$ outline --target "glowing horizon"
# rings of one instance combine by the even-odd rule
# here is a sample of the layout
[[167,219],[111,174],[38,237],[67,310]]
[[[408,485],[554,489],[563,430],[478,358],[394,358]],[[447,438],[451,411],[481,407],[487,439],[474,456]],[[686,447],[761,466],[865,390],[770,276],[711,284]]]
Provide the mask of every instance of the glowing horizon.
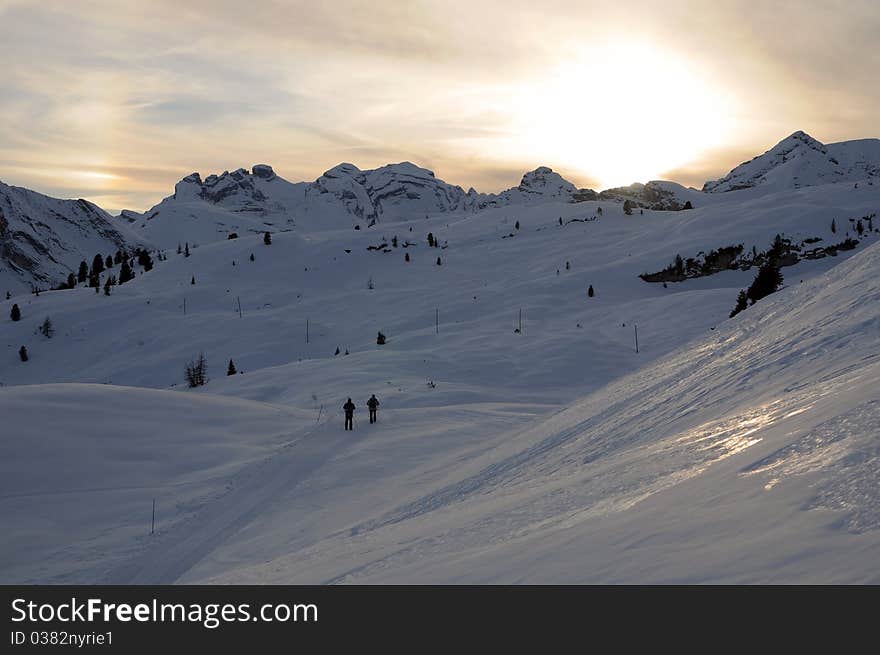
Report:
[[489,1],[422,3],[340,1],[331,8],[300,1],[264,2],[243,14],[232,0],[186,3],[95,0],[87,4],[47,1],[0,0],[0,54],[10,63],[0,92],[0,180],[59,197],[84,197],[109,210],[146,209],[171,193],[177,180],[196,170],[205,175],[266,162],[289,181],[310,181],[344,160],[366,169],[407,159],[449,182],[489,193],[517,185],[524,172],[546,164],[579,186],[600,189],[665,178],[698,188],[799,129],[826,143],[875,136],[880,95],[874,72],[880,63],[874,44],[880,15],[871,1],[853,0],[842,10],[826,3],[754,3],[738,0],[722,5],[676,0],[660,4],[648,0],[526,3]]

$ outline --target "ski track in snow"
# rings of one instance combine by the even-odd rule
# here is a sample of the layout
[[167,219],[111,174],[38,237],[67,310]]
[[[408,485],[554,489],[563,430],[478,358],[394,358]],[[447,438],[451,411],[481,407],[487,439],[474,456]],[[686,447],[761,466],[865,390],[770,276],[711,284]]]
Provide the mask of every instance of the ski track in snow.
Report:
[[346,435],[317,435],[313,430],[266,459],[249,466],[230,481],[230,490],[201,507],[191,519],[178,524],[143,552],[109,573],[103,583],[108,584],[173,584],[200,560],[251,521],[255,515],[273,502],[282,491],[294,489],[330,458],[339,455],[341,451],[356,444],[357,440]]

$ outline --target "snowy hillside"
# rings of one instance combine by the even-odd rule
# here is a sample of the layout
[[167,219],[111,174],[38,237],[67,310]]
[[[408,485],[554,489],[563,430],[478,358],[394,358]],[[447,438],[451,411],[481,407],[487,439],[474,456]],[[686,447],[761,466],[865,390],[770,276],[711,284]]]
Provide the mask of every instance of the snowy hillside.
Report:
[[[770,485],[787,453],[807,449],[815,434],[844,434],[833,426],[856,423],[871,433],[875,284],[878,232],[854,227],[880,208],[874,187],[841,184],[756,195],[705,194],[693,210],[624,213],[618,201],[551,202],[421,215],[353,230],[350,221],[273,232],[269,246],[256,232],[205,242],[187,256],[175,253],[106,296],[83,287],[0,301],[0,407],[17,439],[4,439],[0,516],[15,529],[2,538],[3,581],[215,582],[501,581],[870,580],[866,561],[877,556],[877,533],[869,519],[877,500],[861,484],[873,472],[869,437],[845,438],[819,478],[797,474]],[[750,283],[756,270],[733,269],[669,284],[645,283],[638,275],[733,243],[766,250],[776,233],[812,247],[858,238],[856,247],[784,267],[787,288],[728,320],[737,292]],[[202,350],[209,358],[207,386],[185,390],[182,367]],[[360,406],[354,433],[342,433],[339,407],[348,395]],[[362,405],[371,392],[382,401],[378,426],[366,425]],[[153,497],[160,508],[158,535],[144,531]],[[56,327],[51,339],[36,329],[47,315]],[[22,321],[7,320],[13,301],[21,305]],[[149,461],[132,483],[127,466]],[[769,563],[769,539],[782,560]],[[16,353],[23,344],[31,355],[26,363]],[[803,543],[821,544],[820,550],[803,553]],[[187,202],[206,204],[197,191]],[[225,375],[230,358],[238,373]],[[380,329],[389,342],[375,344]]]
[[[574,583],[581,582],[880,582],[876,564],[880,555],[880,398],[876,389],[880,380],[880,246],[875,245],[827,274],[791,288],[662,360],[599,391],[559,413],[495,441],[491,450],[464,459],[426,493],[405,502],[389,502],[384,510],[342,521],[288,552],[257,563],[249,557],[254,535],[245,533],[220,547],[182,579],[218,582],[528,582]],[[280,501],[261,515],[261,525],[284,525],[297,519],[301,510]],[[317,501],[322,488],[308,487],[300,503]]]
[[706,182],[702,191],[717,193],[759,187],[763,190],[781,190],[840,182],[856,183],[863,182],[880,184],[880,139],[865,139],[825,145],[803,132],[797,131],[763,154],[735,168],[726,176],[717,180]]
[[[0,514],[0,582],[87,582],[875,582],[880,546],[878,444],[880,196],[876,182],[790,186],[779,172],[796,160],[812,171],[812,153],[784,161],[754,190],[708,194],[663,181],[593,193],[578,189],[544,166],[526,174],[520,186],[492,197],[450,186],[408,163],[367,171],[343,163],[312,183],[288,183],[265,164],[216,176],[189,175],[178,183],[174,194],[145,214],[127,212],[115,219],[81,205],[100,227],[109,219],[128,244],[143,240],[165,251],[124,284],[0,297]],[[749,286],[777,233],[784,248],[784,288],[729,318],[739,292]],[[207,384],[187,389],[183,368],[202,353],[207,357]],[[846,166],[868,166],[873,142],[848,142]],[[75,200],[30,204],[62,225]],[[354,432],[342,432],[341,405],[349,395],[357,405]],[[364,403],[372,392],[380,398],[379,425],[367,424]],[[153,499],[157,505],[157,532],[148,534]],[[100,273],[102,286],[119,268]],[[640,210],[625,215],[624,199]],[[49,317],[54,333],[39,330]]]
[[96,253],[111,254],[120,248],[138,246],[143,240],[94,204],[84,200],[59,200],[19,187],[9,186],[0,182],[0,294],[28,292],[32,287],[45,288],[56,285],[77,269],[82,260],[91,261]]

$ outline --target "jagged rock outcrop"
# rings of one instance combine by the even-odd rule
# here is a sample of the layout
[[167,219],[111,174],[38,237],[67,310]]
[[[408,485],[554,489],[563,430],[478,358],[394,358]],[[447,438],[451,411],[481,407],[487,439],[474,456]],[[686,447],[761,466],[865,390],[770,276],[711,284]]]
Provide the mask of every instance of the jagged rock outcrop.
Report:
[[[458,186],[449,184],[436,178],[433,172],[408,162],[402,162],[364,171],[349,163],[343,163],[327,171],[308,187],[305,199],[328,194],[342,204],[349,213],[358,218],[366,220],[409,218],[422,214],[466,210],[476,208],[475,197]],[[333,202],[330,197],[323,200]]]
[[482,194],[472,188],[467,191],[437,178],[433,172],[408,161],[363,171],[352,163],[342,163],[328,170],[312,183],[291,183],[278,176],[269,164],[256,164],[250,172],[242,169],[202,178],[199,173],[191,173],[176,184],[174,194],[143,214],[124,210],[120,217],[145,232],[154,243],[170,247],[181,241],[201,243],[226,237],[231,232],[242,233],[292,229],[296,225],[358,224],[409,219],[431,214],[477,210],[488,207],[549,202],[577,202],[596,199],[597,193],[589,189],[579,189],[546,166],[524,174],[520,185],[497,194]]
[[674,182],[662,181],[651,181],[646,184],[636,183],[626,187],[621,187],[605,190],[598,194],[599,200],[609,200],[621,202],[628,200],[636,207],[658,211],[678,211],[695,207],[699,204],[698,192],[686,188]]

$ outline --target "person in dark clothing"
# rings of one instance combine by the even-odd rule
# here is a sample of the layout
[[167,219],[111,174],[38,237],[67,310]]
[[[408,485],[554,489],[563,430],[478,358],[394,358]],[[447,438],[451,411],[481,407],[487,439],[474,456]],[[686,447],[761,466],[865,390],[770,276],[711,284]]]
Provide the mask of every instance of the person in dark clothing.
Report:
[[374,393],[367,402],[367,404],[369,411],[370,424],[377,422],[377,409],[380,404]]
[[345,413],[345,430],[353,430],[353,415],[355,408],[355,406],[350,397],[347,401],[343,406],[343,409]]

